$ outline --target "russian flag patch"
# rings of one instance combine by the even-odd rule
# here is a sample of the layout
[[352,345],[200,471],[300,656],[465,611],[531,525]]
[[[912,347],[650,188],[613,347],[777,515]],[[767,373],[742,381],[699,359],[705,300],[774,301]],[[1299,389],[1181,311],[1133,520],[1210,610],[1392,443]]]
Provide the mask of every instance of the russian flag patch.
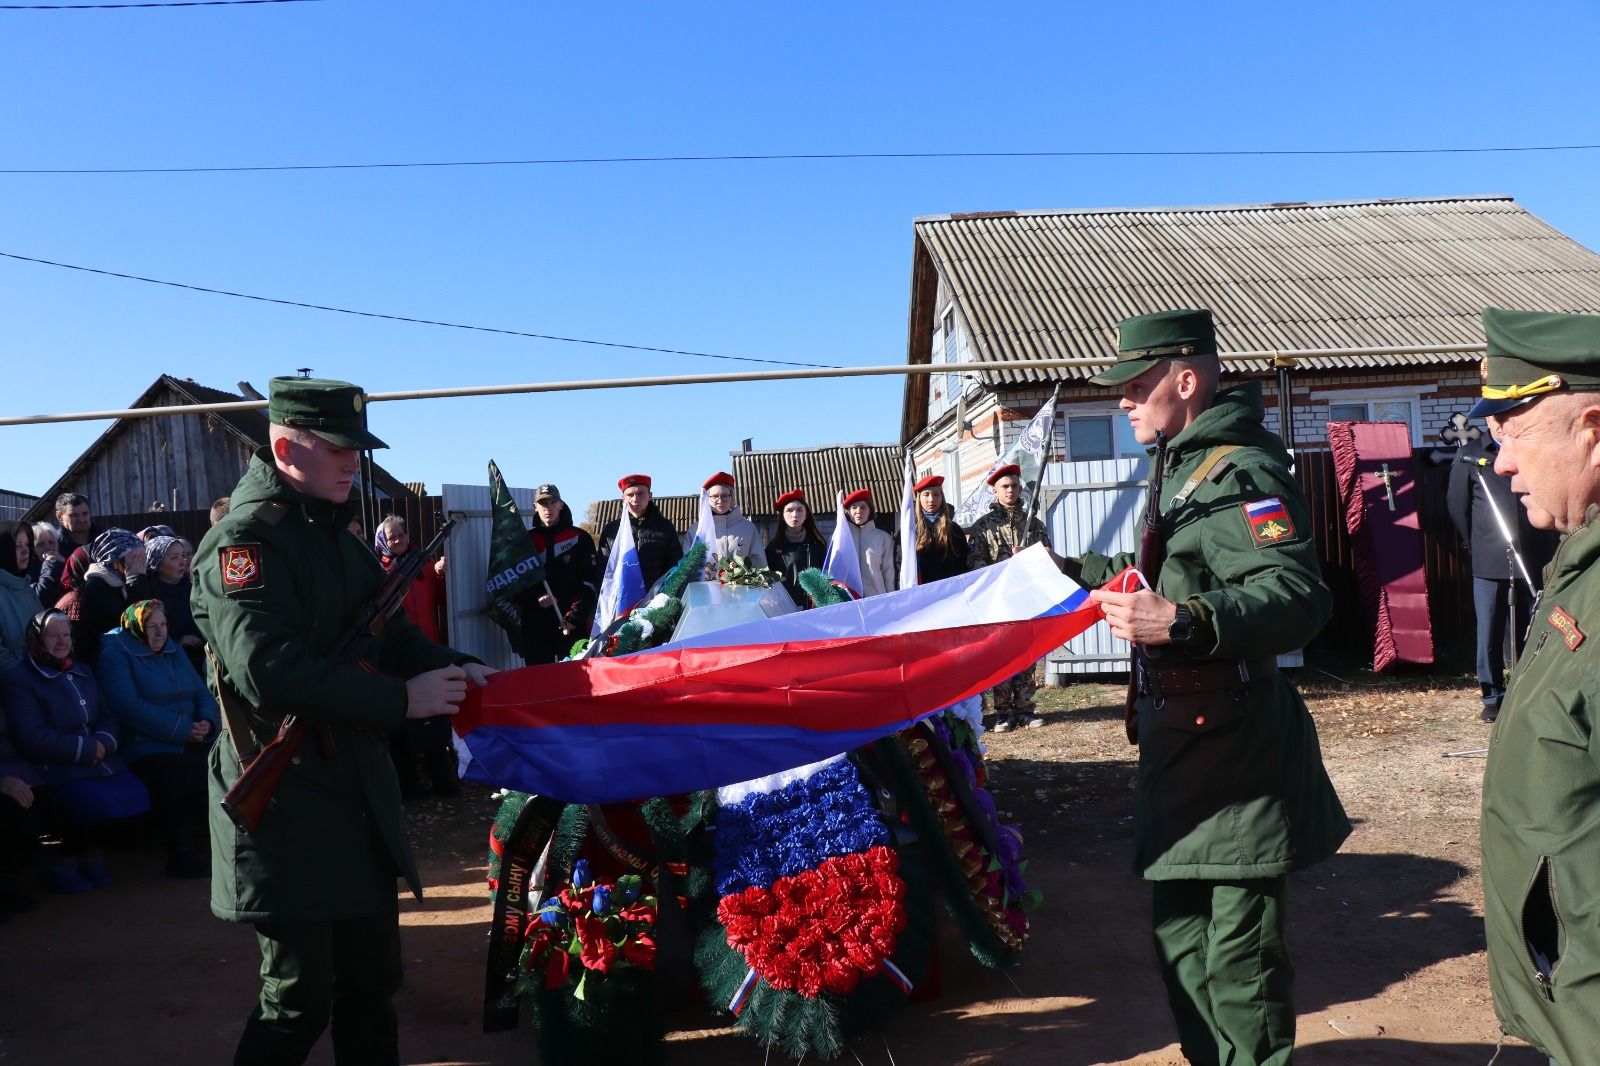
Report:
[[1291,519],[1281,500],[1275,496],[1257,501],[1241,504],[1247,523],[1253,545],[1257,548],[1278,544],[1294,536],[1295,530]]

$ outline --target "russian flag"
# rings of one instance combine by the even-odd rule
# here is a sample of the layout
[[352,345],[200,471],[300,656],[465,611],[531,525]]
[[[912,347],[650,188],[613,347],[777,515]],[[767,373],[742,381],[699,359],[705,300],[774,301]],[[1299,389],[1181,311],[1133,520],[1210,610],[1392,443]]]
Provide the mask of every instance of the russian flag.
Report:
[[619,518],[618,533],[611,547],[598,596],[597,606],[590,637],[598,637],[617,618],[631,609],[643,599],[646,590],[630,517],[625,506]]
[[842,584],[857,598],[864,596],[864,584],[861,573],[853,524],[843,505],[844,493],[840,490],[836,499],[836,523],[823,564],[823,570],[838,583]]
[[1244,504],[1245,509],[1253,525],[1272,519],[1286,519],[1288,515],[1280,499],[1274,497]]
[[1085,591],[1061,574],[1042,544],[1001,563],[963,576],[819,609],[755,621],[620,658],[594,658],[501,672],[483,689],[472,688],[453,722],[470,757],[465,778],[570,802],[605,803],[725,786],[822,760],[892,733],[937,710],[994,686],[1104,617]]

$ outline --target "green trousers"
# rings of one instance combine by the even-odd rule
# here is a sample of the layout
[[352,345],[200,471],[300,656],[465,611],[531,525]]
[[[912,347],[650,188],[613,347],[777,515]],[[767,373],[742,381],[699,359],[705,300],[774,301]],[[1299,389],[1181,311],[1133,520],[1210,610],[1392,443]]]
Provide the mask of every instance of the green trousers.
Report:
[[1154,882],[1153,921],[1157,954],[1184,1054],[1196,1066],[1283,1066],[1291,1061],[1296,1021],[1292,1000],[1293,973],[1285,938],[1286,883],[1283,877],[1237,881],[1170,880]]
[[402,971],[397,913],[392,911],[381,915],[324,923],[257,923],[256,928],[262,956],[262,987],[258,1004],[247,1024],[235,1054],[234,1066],[294,1066],[303,1063],[330,1022],[335,1062],[347,1066],[395,1066],[399,1063],[397,1021],[392,998],[401,985]]

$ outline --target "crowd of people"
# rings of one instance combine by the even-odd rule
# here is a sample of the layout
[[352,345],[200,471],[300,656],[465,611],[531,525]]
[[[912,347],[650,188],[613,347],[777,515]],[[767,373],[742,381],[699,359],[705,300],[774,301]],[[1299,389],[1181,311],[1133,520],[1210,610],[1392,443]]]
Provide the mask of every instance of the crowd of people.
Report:
[[[6,550],[0,569],[0,915],[28,908],[41,884],[53,892],[80,893],[111,884],[104,846],[153,831],[166,847],[166,871],[176,877],[205,877],[209,867],[204,814],[207,751],[220,733],[219,710],[208,684],[204,643],[189,602],[194,545],[164,524],[133,530],[98,525],[85,495],[66,492],[55,501],[53,521],[0,524]],[[594,535],[578,525],[555,484],[539,485],[529,536],[547,574],[547,585],[523,605],[524,643],[531,663],[560,661],[592,625],[598,592],[622,520],[629,521],[647,587],[681,559],[694,533],[681,534],[653,502],[651,477],[635,473],[620,480],[624,514]],[[1044,537],[1043,526],[1022,513],[1020,471],[1012,465],[993,472],[994,505],[970,530],[961,527],[936,475],[915,484],[920,517],[915,546],[918,582],[934,581],[999,561]],[[715,524],[717,556],[771,569],[801,608],[811,606],[797,576],[823,564],[828,548],[803,489],[783,493],[773,503],[779,522],[769,539],[734,503],[735,478],[720,471],[703,484]],[[408,720],[389,740],[403,797],[452,796],[460,790],[449,723],[440,717]],[[862,487],[845,496],[866,596],[894,591],[900,583],[899,541],[877,525],[871,491]],[[443,557],[423,565],[403,608],[430,640],[443,643],[446,563]],[[992,690],[996,729],[1043,724],[1033,709],[1034,675],[1030,669]],[[400,515],[380,520],[370,546],[386,571],[419,550]],[[210,511],[213,526],[229,513],[229,499],[219,499]]]
[[[681,559],[699,531],[680,533],[654,502],[650,475],[629,474],[617,481],[623,504],[622,514],[602,527],[597,544],[587,531],[574,525],[571,512],[554,483],[541,484],[535,491],[535,517],[530,535],[547,577],[546,587],[522,601],[523,643],[528,662],[554,662],[566,657],[575,639],[588,635],[605,575],[623,521],[628,520],[645,587],[650,587]],[[918,584],[955,576],[1008,559],[1019,550],[1047,539],[1042,521],[1027,514],[1020,467],[1006,463],[987,477],[995,499],[986,512],[966,530],[955,519],[955,508],[945,500],[942,476],[928,475],[913,485],[919,515],[915,551]],[[830,549],[802,487],[780,493],[772,503],[778,525],[767,538],[735,503],[736,479],[720,470],[701,484],[713,519],[718,559],[743,558],[749,566],[771,569],[800,608],[812,606],[798,579],[801,572],[823,566]],[[900,588],[899,541],[876,523],[871,489],[857,487],[843,497],[866,597]],[[1030,667],[987,693],[997,731],[1043,725],[1035,704],[1036,674]]]
[[[55,501],[55,522],[0,524],[0,737],[0,905],[5,913],[31,906],[40,878],[55,893],[82,893],[111,884],[103,845],[134,830],[134,820],[146,815],[165,845],[167,873],[177,877],[203,877],[209,869],[204,823],[206,751],[219,731],[218,709],[202,678],[202,643],[189,606],[192,545],[163,524],[134,531],[96,526],[86,497],[68,492]],[[58,842],[45,853],[40,840],[47,834]]]

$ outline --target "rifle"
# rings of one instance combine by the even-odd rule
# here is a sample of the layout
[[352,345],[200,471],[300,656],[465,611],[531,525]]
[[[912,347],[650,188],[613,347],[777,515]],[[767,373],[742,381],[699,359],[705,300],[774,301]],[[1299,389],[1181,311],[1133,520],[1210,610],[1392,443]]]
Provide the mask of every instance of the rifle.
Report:
[[[248,834],[257,828],[283,776],[295,758],[310,727],[296,715],[284,715],[274,739],[253,756],[219,803],[239,830]],[[350,623],[326,655],[339,664],[359,663],[371,642],[379,636],[388,619],[399,609],[410,585],[427,561],[440,550],[458,520],[449,518],[424,549],[405,558],[388,573],[374,596],[358,608]],[[318,739],[324,759],[334,755],[332,734],[326,723],[317,723]],[[218,690],[228,683],[218,674]]]
[[[1149,479],[1149,488],[1136,563],[1151,588],[1159,578],[1159,572],[1165,558],[1165,537],[1160,525],[1167,436],[1159,429],[1156,434],[1156,451]],[[1144,686],[1143,672],[1147,667],[1144,660],[1150,653],[1135,644],[1131,654],[1129,683],[1125,699],[1125,729],[1130,744],[1138,744],[1137,699]]]

